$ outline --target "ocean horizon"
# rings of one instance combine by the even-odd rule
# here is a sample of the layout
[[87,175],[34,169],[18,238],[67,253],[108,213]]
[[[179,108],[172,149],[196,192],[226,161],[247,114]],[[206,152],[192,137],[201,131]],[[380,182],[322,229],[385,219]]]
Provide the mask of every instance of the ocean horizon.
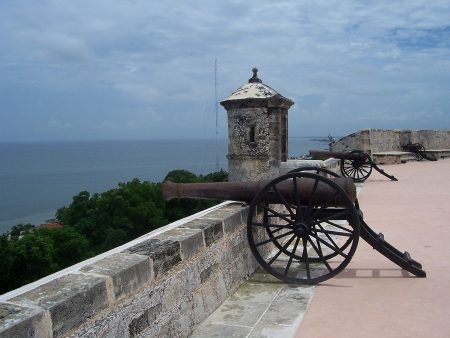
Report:
[[[161,182],[171,170],[182,169],[190,171],[197,175],[210,173],[221,169],[228,170],[227,151],[227,139],[176,139],[158,140],[82,141],[46,142],[14,142],[0,143],[0,233],[6,232],[13,226],[20,223],[40,224],[54,217],[57,209],[70,204],[73,196],[83,191],[97,194],[118,186],[118,182],[127,182],[137,177],[142,181]],[[289,157],[297,157],[307,154],[310,148],[326,149],[328,140],[324,136],[313,137],[289,137]]]

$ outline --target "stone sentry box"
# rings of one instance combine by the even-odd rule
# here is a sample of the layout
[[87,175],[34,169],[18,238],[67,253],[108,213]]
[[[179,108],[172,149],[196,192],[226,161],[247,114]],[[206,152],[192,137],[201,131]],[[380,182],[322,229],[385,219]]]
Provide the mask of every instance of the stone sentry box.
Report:
[[246,84],[240,87],[220,104],[227,110],[228,118],[228,147],[229,181],[255,181],[274,178],[279,176],[280,163],[287,161],[288,147],[288,109],[295,103],[286,98],[270,87],[264,84],[257,76],[257,69],[253,67],[253,75]]

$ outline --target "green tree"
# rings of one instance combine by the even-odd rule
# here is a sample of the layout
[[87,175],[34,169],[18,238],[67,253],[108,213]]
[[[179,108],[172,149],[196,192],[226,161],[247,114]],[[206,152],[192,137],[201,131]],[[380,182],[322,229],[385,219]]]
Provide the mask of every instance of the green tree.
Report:
[[31,224],[28,223],[24,224],[20,223],[12,227],[9,233],[11,236],[12,237],[17,237],[26,233],[34,230],[35,228],[35,226]]
[[216,172],[210,173],[204,176],[200,176],[199,179],[200,181],[209,182],[227,182],[228,180],[228,172],[225,171],[221,169],[220,171]]
[[[172,199],[166,203],[166,218],[171,222],[208,208],[221,202],[216,200],[186,199]],[[181,170],[177,170],[167,173],[165,180],[169,180],[176,183],[190,183],[213,182],[228,181],[228,174],[223,171],[209,174],[205,176],[197,176],[189,171]]]
[[10,290],[14,287],[11,285],[14,280],[13,269],[13,256],[11,251],[10,242],[8,239],[6,234],[0,236],[0,250],[2,257],[0,260],[0,294]]
[[173,170],[168,173],[165,178],[164,181],[169,180],[176,183],[197,183],[199,182],[199,178],[194,174],[186,170]]
[[55,254],[52,240],[38,231],[33,231],[35,232],[25,234],[22,238],[11,239],[8,243],[9,258],[11,261],[11,265],[7,274],[9,276],[8,287],[12,289],[31,282],[37,279],[47,275],[57,270],[57,266],[54,261],[53,258]]
[[55,265],[55,271],[65,268],[89,257],[92,255],[89,248],[89,242],[85,237],[70,226],[65,226],[61,228],[49,229],[39,229],[38,232],[52,241],[53,245],[53,255],[52,260]]
[[59,209],[57,213],[57,218],[74,228],[88,239],[92,248],[97,253],[120,245],[167,223],[165,216],[165,202],[162,197],[161,185],[156,183],[144,182],[135,179],[126,183],[119,183],[118,187],[99,194],[95,194],[90,197],[89,193],[83,192],[74,197],[72,204],[65,208]]
[[[0,251],[2,255],[0,262],[0,292],[2,293],[18,287],[104,251],[120,245],[170,222],[187,216],[216,204],[219,201],[179,199],[166,202],[162,196],[162,187],[161,183],[140,182],[138,178],[126,183],[119,183],[118,187],[99,194],[83,191],[74,196],[71,204],[58,210],[56,217],[65,224],[62,228],[48,229],[37,229],[29,224],[18,224],[11,229],[10,233],[0,236]],[[169,173],[166,178],[176,182],[185,183],[226,181],[229,176],[223,171],[202,176],[198,176],[185,170],[176,170]]]

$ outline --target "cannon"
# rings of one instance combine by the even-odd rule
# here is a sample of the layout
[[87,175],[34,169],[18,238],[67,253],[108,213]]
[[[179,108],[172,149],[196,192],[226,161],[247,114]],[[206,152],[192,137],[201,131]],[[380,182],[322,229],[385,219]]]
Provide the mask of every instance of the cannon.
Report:
[[311,167],[302,167],[270,181],[252,182],[176,183],[168,181],[163,183],[163,195],[166,200],[174,198],[200,198],[242,201],[249,204],[247,223],[247,238],[251,251],[261,267],[280,280],[290,283],[311,285],[326,281],[340,272],[347,266],[354,254],[360,237],[367,242],[376,250],[402,268],[419,277],[427,276],[421,265],[411,257],[408,252],[402,252],[384,240],[383,234],[374,232],[364,221],[356,195],[356,187],[352,180],[338,175],[326,169]]
[[402,145],[402,150],[406,152],[409,152],[414,153],[415,157],[417,161],[422,161],[424,158],[430,161],[434,161],[438,160],[434,157],[426,153],[425,147],[420,143],[416,143],[412,144],[413,143],[409,143],[403,146]]
[[340,152],[317,150],[309,150],[310,156],[324,159],[333,157],[341,160],[340,165],[340,170],[343,176],[351,178],[355,182],[364,182],[370,175],[374,169],[386,177],[393,181],[399,181],[394,176],[386,173],[383,169],[379,168],[368,154],[359,150],[354,150],[350,152]]

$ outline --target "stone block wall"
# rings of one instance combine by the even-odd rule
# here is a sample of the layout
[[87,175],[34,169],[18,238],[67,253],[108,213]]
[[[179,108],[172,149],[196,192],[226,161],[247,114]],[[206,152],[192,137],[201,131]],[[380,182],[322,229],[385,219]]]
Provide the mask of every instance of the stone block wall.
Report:
[[435,150],[450,149],[450,130],[407,130],[385,129],[365,129],[344,137],[332,144],[332,151],[342,151],[361,150],[366,152],[371,155],[375,153],[394,151],[400,151],[405,144],[410,143],[420,143],[424,145],[426,149]]
[[346,136],[331,144],[332,151],[349,151],[357,149],[362,150],[366,152],[370,152],[370,129],[365,129],[351,134]]
[[408,143],[419,143],[423,144],[425,148],[431,150],[435,150],[450,149],[450,130],[405,130],[400,132],[400,145],[404,145]]
[[185,337],[230,295],[256,267],[257,263],[250,251],[247,241],[245,226],[248,208],[239,203],[229,203],[211,209],[194,218],[187,219],[179,224],[173,224],[144,236],[125,245],[49,277],[41,283],[32,284],[4,295],[0,296],[0,337],[151,337]]
[[370,150],[369,155],[377,152],[396,151],[401,150],[400,145],[400,130],[378,129],[370,129]]

